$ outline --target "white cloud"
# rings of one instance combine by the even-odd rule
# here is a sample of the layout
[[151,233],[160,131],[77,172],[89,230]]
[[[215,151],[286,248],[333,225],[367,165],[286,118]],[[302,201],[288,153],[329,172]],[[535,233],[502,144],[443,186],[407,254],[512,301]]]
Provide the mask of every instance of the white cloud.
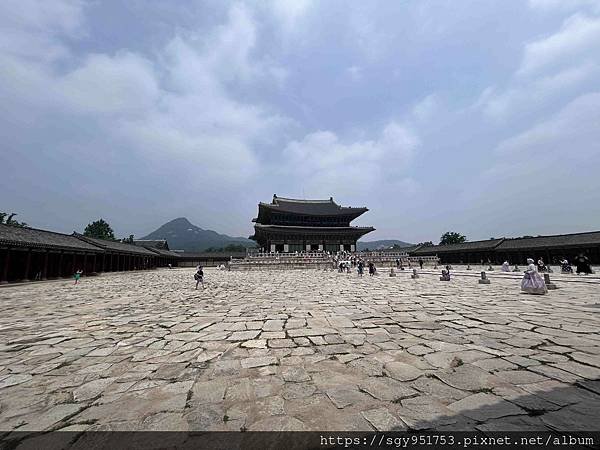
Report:
[[418,137],[408,128],[395,122],[390,122],[376,139],[351,142],[344,142],[332,131],[320,131],[308,134],[300,141],[294,141],[288,144],[283,153],[286,166],[284,172],[294,181],[308,188],[313,195],[326,195],[327,192],[350,193],[358,198],[364,198],[364,189],[388,189],[398,185],[415,189],[415,183],[407,183],[404,174],[420,143]]
[[313,0],[273,0],[267,3],[267,4],[274,16],[285,33],[293,33],[298,30],[298,26],[300,21],[307,13],[313,5]]
[[546,37],[524,44],[521,62],[519,67],[504,87],[492,86],[485,89],[474,104],[474,108],[481,110],[486,117],[498,122],[520,122],[530,116],[539,115],[562,105],[576,97],[599,87],[597,81],[600,77],[600,54],[597,50],[600,40],[600,17],[589,16],[579,12],[565,19],[558,31]]
[[[43,59],[33,62],[25,56],[6,51],[0,53],[0,60],[5,62],[1,78],[6,93],[17,105],[28,104],[22,114],[33,114],[66,115],[68,122],[79,122],[93,133],[88,145],[98,145],[106,139],[122,146],[128,153],[156,160],[195,165],[194,171],[205,181],[215,182],[224,178],[240,184],[257,172],[257,155],[253,145],[265,135],[276,134],[290,125],[291,121],[262,105],[238,101],[230,92],[229,85],[233,83],[249,83],[281,77],[276,68],[263,60],[254,60],[252,53],[257,41],[255,23],[245,7],[235,4],[230,9],[226,22],[205,35],[197,33],[178,33],[156,56],[156,63],[133,51],[120,51],[115,54],[89,54],[81,60],[71,57],[66,72],[58,71],[50,61]],[[36,15],[14,14],[22,21],[29,20],[28,24],[21,24],[20,32],[38,35],[40,29],[48,42],[61,42],[48,34],[54,31],[79,32],[79,25],[73,17],[75,13],[65,6],[44,20]],[[73,145],[68,145],[65,151],[77,151]],[[49,145],[60,145],[49,138]],[[61,56],[70,55],[66,50]]]
[[597,209],[591,206],[600,203],[597,175],[600,170],[600,129],[597,125],[597,119],[600,115],[600,91],[583,95],[570,102],[557,113],[504,141],[497,145],[490,159],[489,167],[478,174],[470,184],[473,188],[465,189],[458,198],[456,207],[463,211],[467,220],[474,220],[475,228],[465,222],[465,227],[471,226],[476,233],[482,230],[501,230],[492,232],[497,236],[517,236],[525,234],[548,234],[592,230],[597,219]]
[[570,11],[585,7],[591,7],[598,11],[599,5],[597,0],[529,0],[529,5],[533,10],[546,12],[559,11]]
[[362,78],[362,71],[361,67],[355,66],[351,66],[346,69],[346,72],[349,76],[352,81],[356,82],[361,80]]
[[138,55],[127,52],[121,52],[112,57],[102,54],[94,54],[87,57],[81,66],[61,77],[57,77],[57,88],[60,94],[60,98],[77,111],[88,113],[113,114],[143,114],[155,105],[159,96],[159,88],[154,69],[149,61]]
[[412,113],[416,120],[423,122],[428,120],[434,115],[437,110],[439,106],[439,100],[437,94],[429,94],[418,102],[413,108]]
[[578,66],[569,67],[555,74],[545,76],[524,82],[514,81],[512,86],[503,91],[486,90],[480,97],[479,104],[487,116],[495,120],[513,119],[533,111],[542,111],[547,109],[549,103],[556,99],[567,96],[584,88],[588,82],[596,80],[600,74],[600,65],[589,61]]
[[571,162],[575,159],[584,159],[588,156],[600,154],[600,129],[597,124],[600,116],[600,91],[583,95],[574,100],[551,118],[538,124],[526,131],[499,144],[496,150],[498,154],[518,156],[525,161],[530,160],[535,167],[535,157],[550,158],[554,160],[563,158]]
[[577,13],[565,20],[560,31],[545,38],[534,41],[526,45],[522,62],[517,74],[523,76],[530,76],[548,68],[553,69],[570,63],[573,58],[579,58],[587,56],[597,55],[600,42],[600,17],[592,17]]
[[84,13],[84,6],[82,2],[78,1],[58,0],[50,2],[41,2],[33,0],[0,1],[0,53],[7,55],[17,56],[32,61],[42,60],[48,62],[69,56],[69,49],[61,42],[61,38],[65,36],[75,37],[83,34]]

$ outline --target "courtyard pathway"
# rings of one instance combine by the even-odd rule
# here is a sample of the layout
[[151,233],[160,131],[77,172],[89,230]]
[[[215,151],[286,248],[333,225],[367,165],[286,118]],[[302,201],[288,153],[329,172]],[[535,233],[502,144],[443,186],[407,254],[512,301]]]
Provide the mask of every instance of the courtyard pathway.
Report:
[[374,278],[320,271],[229,272],[206,269],[207,289],[194,291],[193,268],[84,277],[80,285],[65,281],[0,288],[0,430],[391,430],[551,430],[598,429],[600,402],[600,284],[556,281],[560,288],[542,297],[519,294],[519,279],[494,277],[490,285],[479,285],[474,277],[457,277],[449,282],[440,282],[437,275],[425,274],[413,281],[405,272],[389,278],[386,272]]

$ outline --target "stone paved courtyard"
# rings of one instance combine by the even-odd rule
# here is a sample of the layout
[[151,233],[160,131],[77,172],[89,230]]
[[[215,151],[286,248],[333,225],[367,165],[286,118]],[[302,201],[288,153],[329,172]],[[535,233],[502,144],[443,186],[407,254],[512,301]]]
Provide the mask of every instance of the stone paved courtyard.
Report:
[[384,273],[374,278],[320,271],[227,272],[207,269],[207,289],[194,291],[193,268],[85,277],[79,286],[63,281],[0,288],[0,430],[345,430],[434,429],[443,430],[531,430],[598,429],[600,410],[600,285],[597,280],[553,276],[560,288],[543,297],[519,294],[519,278],[491,276],[491,285],[479,285],[475,277],[459,276],[448,282],[439,282],[437,274],[424,274],[414,281],[404,272],[393,278]]

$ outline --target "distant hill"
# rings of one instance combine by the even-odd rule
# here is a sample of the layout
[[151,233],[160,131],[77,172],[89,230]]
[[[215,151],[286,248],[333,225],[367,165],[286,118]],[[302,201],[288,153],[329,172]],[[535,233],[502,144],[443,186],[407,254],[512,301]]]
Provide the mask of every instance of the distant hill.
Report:
[[370,250],[377,250],[389,248],[395,245],[402,247],[409,247],[415,244],[408,243],[398,240],[378,240],[374,241],[357,241],[357,250],[362,251],[368,248]]
[[166,223],[153,232],[140,239],[147,240],[167,239],[170,250],[182,250],[190,252],[199,252],[204,251],[209,248],[219,248],[233,244],[242,245],[246,247],[253,247],[257,244],[254,241],[240,237],[233,237],[215,232],[211,230],[205,230],[189,222],[187,218],[181,217]]

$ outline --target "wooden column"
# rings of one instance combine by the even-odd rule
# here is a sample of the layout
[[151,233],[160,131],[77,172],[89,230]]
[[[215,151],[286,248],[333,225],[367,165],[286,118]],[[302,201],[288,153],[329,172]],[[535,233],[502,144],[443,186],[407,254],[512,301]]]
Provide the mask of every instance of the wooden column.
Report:
[[63,253],[65,252],[61,251],[59,255],[58,268],[57,278],[62,278],[63,276]]
[[26,260],[24,273],[23,276],[23,281],[28,281],[29,279],[29,274],[31,262],[31,249],[28,249],[27,254]]
[[2,269],[0,273],[0,284],[6,284],[8,281],[8,270],[10,259],[10,249],[6,249],[6,255]]
[[93,259],[93,273],[96,273],[97,272],[96,268],[97,258],[95,253],[94,252]]
[[44,255],[44,258],[43,267],[41,279],[44,280],[48,279],[47,278],[48,265],[49,253],[47,250]]
[[76,269],[75,270],[76,260],[76,253],[73,253],[72,263],[71,268],[71,274],[74,274]]
[[85,276],[87,276],[87,254],[84,253],[83,260],[83,267],[81,268],[83,271]]

